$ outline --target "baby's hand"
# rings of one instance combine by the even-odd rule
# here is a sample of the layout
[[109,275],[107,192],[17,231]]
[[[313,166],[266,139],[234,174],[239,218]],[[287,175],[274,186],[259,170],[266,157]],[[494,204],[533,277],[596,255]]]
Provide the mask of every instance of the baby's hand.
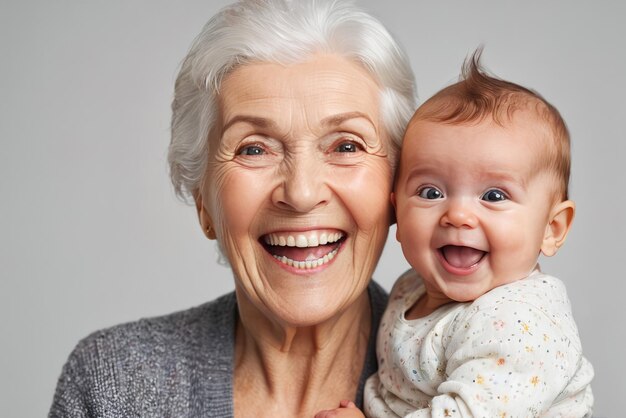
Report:
[[352,401],[346,400],[342,400],[338,408],[330,410],[321,411],[316,414],[314,418],[365,418],[364,414],[360,411]]

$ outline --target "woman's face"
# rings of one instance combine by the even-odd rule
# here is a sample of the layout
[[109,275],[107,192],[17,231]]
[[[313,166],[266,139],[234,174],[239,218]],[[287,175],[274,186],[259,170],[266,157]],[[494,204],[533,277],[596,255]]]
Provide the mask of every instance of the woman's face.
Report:
[[312,325],[330,319],[357,299],[366,288],[386,240],[390,218],[391,164],[387,157],[389,140],[381,122],[378,85],[361,67],[345,59],[321,54],[306,62],[289,66],[267,63],[245,64],[229,74],[223,81],[218,99],[220,115],[216,128],[210,135],[208,168],[198,199],[202,224],[213,228],[234,272],[239,303],[255,308],[273,320],[292,326]]

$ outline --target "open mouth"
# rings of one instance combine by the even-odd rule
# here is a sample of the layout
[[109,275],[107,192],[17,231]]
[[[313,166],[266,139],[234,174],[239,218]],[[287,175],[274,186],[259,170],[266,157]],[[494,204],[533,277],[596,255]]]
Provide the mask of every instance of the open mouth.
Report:
[[266,234],[262,236],[260,240],[265,249],[277,260],[286,265],[299,269],[313,269],[328,263],[334,258],[345,239],[345,233],[334,230],[322,230],[320,231],[310,231],[294,233],[282,232]]
[[438,249],[440,257],[445,261],[444,267],[451,272],[457,274],[465,272],[470,273],[479,264],[488,253],[484,251],[474,248],[465,246],[445,245]]

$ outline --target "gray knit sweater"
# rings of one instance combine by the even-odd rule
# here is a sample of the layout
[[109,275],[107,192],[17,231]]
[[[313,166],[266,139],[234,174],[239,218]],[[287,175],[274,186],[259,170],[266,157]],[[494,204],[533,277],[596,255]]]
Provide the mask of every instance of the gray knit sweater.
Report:
[[[231,293],[195,308],[161,317],[145,319],[96,332],[80,342],[71,354],[59,379],[49,418],[100,417],[112,418],[131,417],[155,418],[174,417],[233,417],[233,381],[234,334],[237,317],[237,308],[235,294]],[[356,402],[361,407],[364,381],[377,370],[375,351],[376,332],[387,301],[387,293],[373,281],[368,288],[372,311],[372,329],[365,362],[359,383]]]

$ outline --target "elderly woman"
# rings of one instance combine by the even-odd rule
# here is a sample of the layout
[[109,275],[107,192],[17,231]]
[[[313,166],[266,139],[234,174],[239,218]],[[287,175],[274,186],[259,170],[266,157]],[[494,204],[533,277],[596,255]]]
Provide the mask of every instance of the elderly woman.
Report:
[[374,344],[379,320],[386,303],[386,293],[370,279],[384,245],[392,217],[389,198],[397,150],[405,125],[415,107],[413,74],[403,52],[377,20],[341,1],[244,1],[224,9],[209,21],[187,54],[176,82],[169,157],[173,184],[179,194],[193,198],[204,234],[218,242],[232,269],[236,291],[199,307],[162,317],[143,320],[97,332],[79,343],[63,369],[49,417],[199,417],[222,416],[249,417],[311,417],[319,410],[335,407],[340,399],[353,399],[360,406],[364,380],[376,370]]

